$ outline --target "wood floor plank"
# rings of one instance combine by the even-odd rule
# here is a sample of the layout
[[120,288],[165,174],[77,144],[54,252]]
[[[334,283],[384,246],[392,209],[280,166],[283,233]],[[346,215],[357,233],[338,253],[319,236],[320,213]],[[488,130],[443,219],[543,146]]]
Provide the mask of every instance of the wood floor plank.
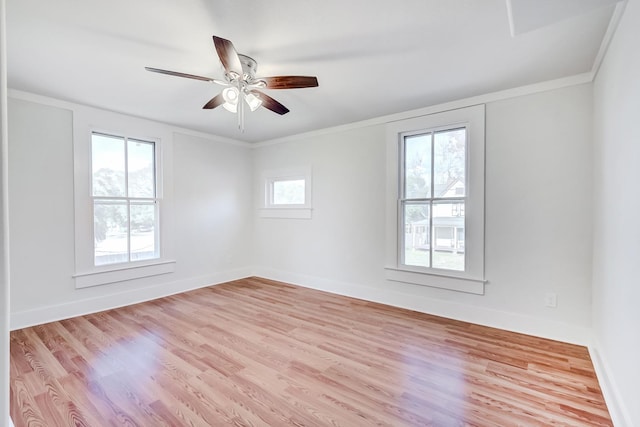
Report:
[[16,427],[31,426],[350,426],[613,426],[588,353],[584,347],[509,332],[253,277],[139,304],[11,332],[10,366],[11,414]]

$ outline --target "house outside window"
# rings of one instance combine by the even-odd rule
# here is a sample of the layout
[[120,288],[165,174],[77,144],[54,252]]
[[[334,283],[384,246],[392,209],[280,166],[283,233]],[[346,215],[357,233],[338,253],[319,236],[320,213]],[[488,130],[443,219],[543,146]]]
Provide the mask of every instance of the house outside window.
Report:
[[464,248],[457,237],[458,230],[464,230],[465,224],[464,211],[466,179],[466,127],[456,128],[407,134],[402,136],[401,147],[401,193],[400,197],[402,228],[409,230],[403,237],[401,264],[409,266],[461,271],[465,271],[465,259]]

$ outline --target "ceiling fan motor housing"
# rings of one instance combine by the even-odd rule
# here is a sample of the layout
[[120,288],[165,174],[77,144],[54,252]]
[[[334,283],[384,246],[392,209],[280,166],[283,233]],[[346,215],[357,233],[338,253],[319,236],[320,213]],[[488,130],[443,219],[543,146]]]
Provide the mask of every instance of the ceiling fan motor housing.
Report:
[[237,54],[241,63],[243,72],[243,80],[250,82],[254,79],[256,74],[257,68],[257,61],[249,56],[241,54]]

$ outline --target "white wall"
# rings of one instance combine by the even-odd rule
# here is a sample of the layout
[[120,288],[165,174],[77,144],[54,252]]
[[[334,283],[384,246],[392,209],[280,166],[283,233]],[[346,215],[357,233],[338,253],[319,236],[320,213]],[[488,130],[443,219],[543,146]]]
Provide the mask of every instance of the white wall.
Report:
[[640,426],[640,334],[637,330],[640,326],[640,259],[640,222],[637,217],[640,210],[640,128],[638,122],[640,115],[640,7],[639,1],[628,1],[624,14],[594,83],[595,199],[593,270],[593,319],[596,342],[596,357],[602,365],[605,376],[600,379],[611,391],[610,405],[614,404],[622,419],[617,425]]
[[61,302],[68,296],[63,290],[74,288],[73,281],[69,273],[74,271],[73,250],[74,222],[73,205],[72,111],[35,104],[20,100],[9,99],[9,119],[10,123],[9,140],[10,174],[9,185],[11,232],[15,237],[11,242],[12,311],[19,311]]
[[[384,127],[376,126],[258,149],[254,151],[255,207],[252,214],[256,221],[255,236],[256,264],[261,267],[258,272],[268,274],[269,269],[352,284],[377,283],[384,264],[384,244],[385,152]],[[312,220],[257,218],[257,209],[260,205],[261,191],[260,175],[262,171],[309,165],[312,167]]]
[[[385,125],[370,126],[306,137],[280,144],[260,146],[253,151],[254,176],[259,177],[261,170],[313,165],[313,218],[309,220],[266,219],[256,216],[261,199],[256,195],[254,212],[257,274],[308,286],[456,318],[574,342],[587,343],[590,325],[591,247],[591,85],[580,85],[488,103],[486,113],[486,280],[486,295],[479,296],[384,280],[385,226]],[[545,292],[558,293],[558,308],[544,307]],[[261,184],[256,178],[255,186],[257,195]]]
[[174,197],[176,209],[175,233],[174,233],[179,261],[176,266],[176,275],[180,278],[206,276],[218,271],[239,271],[247,276],[252,254],[251,239],[252,174],[250,160],[247,149],[227,144],[216,144],[208,139],[181,134],[176,134],[174,148]]
[[[251,173],[248,149],[240,144],[232,145],[154,123],[86,107],[52,101],[34,102],[28,95],[9,98],[10,200],[10,232],[14,237],[11,241],[11,327],[15,328],[136,302],[228,280],[247,276],[246,243],[250,237]],[[171,222],[174,247],[172,255],[176,262],[175,273],[77,290],[72,277],[74,273],[73,135],[74,118],[82,115],[82,123],[124,120],[142,122],[151,135],[170,135],[170,141],[163,141],[163,151],[167,156],[164,171],[170,170],[172,179],[165,183],[163,203],[173,205],[172,217],[162,219]]]
[[8,211],[7,200],[8,186],[7,177],[8,161],[7,104],[6,35],[5,30],[6,4],[4,0],[0,0],[0,147],[1,151],[0,158],[0,425],[7,422],[10,414],[9,407],[9,315],[10,309],[9,300],[10,290],[8,269],[9,265],[8,238]]

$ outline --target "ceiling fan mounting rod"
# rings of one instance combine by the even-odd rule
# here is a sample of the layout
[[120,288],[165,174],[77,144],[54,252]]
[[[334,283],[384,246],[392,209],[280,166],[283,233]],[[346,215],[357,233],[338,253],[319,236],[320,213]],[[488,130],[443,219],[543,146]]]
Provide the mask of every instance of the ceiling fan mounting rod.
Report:
[[246,88],[245,90],[246,83],[244,80],[238,79],[239,100],[237,104],[238,112],[238,127],[241,133],[244,133],[244,115],[245,107],[244,105],[246,101],[245,96]]

